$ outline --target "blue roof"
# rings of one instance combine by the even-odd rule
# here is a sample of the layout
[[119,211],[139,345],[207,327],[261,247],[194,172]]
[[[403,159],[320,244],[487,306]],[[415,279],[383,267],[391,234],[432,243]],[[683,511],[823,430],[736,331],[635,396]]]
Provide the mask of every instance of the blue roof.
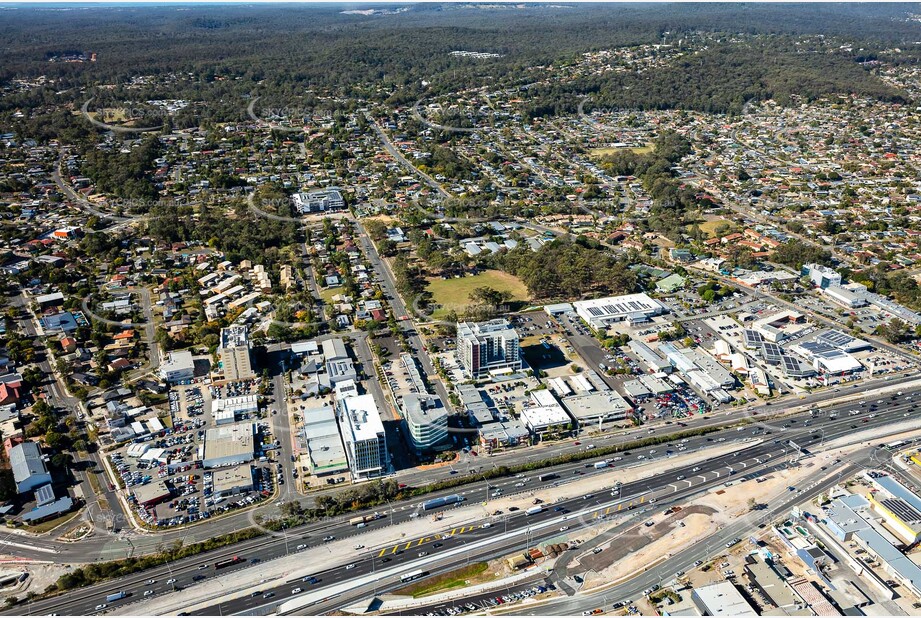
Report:
[[22,516],[22,520],[26,522],[40,520],[55,515],[69,511],[73,506],[73,501],[71,497],[67,496],[59,499],[51,503],[36,508],[28,512]]

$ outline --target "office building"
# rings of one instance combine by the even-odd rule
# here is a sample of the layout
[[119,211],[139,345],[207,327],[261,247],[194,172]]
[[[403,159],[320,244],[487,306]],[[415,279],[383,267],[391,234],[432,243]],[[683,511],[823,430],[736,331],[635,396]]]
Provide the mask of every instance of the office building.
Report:
[[315,191],[307,193],[298,193],[293,196],[294,205],[297,211],[302,214],[343,210],[346,205],[341,193],[337,190],[332,190]]
[[825,289],[831,286],[840,286],[842,281],[842,276],[833,269],[817,264],[805,264],[801,270],[801,274],[809,277],[811,282],[817,287],[821,289]]
[[448,438],[448,415],[440,399],[434,395],[411,393],[402,396],[401,410],[408,435],[417,455],[447,449],[450,445]]
[[691,593],[693,603],[703,616],[758,616],[757,612],[738,590],[733,583],[727,581],[696,588]]
[[221,333],[220,356],[225,380],[232,381],[248,380],[256,377],[252,366],[250,344],[248,334],[248,328],[244,325],[235,325],[222,329]]
[[194,376],[194,363],[191,351],[187,350],[171,351],[166,361],[160,365],[159,371],[161,378],[170,384],[176,384],[187,380],[191,380]]
[[488,377],[492,373],[509,373],[521,370],[522,364],[520,357],[519,335],[506,319],[496,319],[487,322],[479,323],[457,323],[457,351],[458,359],[466,375],[475,379]]
[[352,475],[355,480],[377,477],[389,471],[389,456],[387,451],[386,438],[382,420],[372,395],[367,394],[347,397],[338,401],[339,422]]

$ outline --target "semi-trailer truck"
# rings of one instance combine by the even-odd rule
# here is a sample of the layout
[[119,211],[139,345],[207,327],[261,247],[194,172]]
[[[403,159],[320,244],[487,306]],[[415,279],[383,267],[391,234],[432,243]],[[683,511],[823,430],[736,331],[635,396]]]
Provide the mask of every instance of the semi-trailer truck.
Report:
[[608,467],[608,463],[605,461],[599,461],[594,464],[594,468],[597,469],[603,469]]
[[374,513],[374,514],[362,516],[355,517],[350,519],[349,522],[350,525],[357,525],[369,522],[374,521],[380,517],[379,513]]
[[422,507],[423,511],[431,510],[459,503],[465,500],[464,497],[457,494],[453,494],[448,496],[437,498],[423,502]]
[[526,511],[526,515],[531,516],[529,515],[534,515],[540,513],[544,511],[544,508],[541,506],[535,506],[528,508]]
[[118,591],[118,592],[110,594],[106,596],[106,602],[111,602],[119,600],[127,597],[127,593],[124,591]]

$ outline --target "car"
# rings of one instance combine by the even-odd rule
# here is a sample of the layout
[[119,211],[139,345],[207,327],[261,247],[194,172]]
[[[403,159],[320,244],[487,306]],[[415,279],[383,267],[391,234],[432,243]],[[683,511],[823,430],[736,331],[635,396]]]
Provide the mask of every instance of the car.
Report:
[[154,591],[149,589],[145,591],[144,590],[143,596],[148,597],[146,596],[150,596],[154,594]]
[[570,528],[567,526],[562,526],[560,529],[561,532],[564,532],[568,530]]
[[99,611],[107,608],[107,604],[103,604],[98,604],[95,608],[96,611]]
[[354,547],[355,550],[360,550],[364,548],[365,546],[362,544],[356,544]]
[[197,567],[198,570],[208,569],[208,564],[202,564]]
[[314,576],[307,576],[302,579],[303,582],[306,582],[310,584],[314,584],[320,581]]
[[156,580],[154,579],[148,579],[146,583],[147,585],[151,585],[156,583]]
[[349,564],[345,566],[346,570],[350,570],[354,569],[356,565],[354,564]]
[[324,543],[325,542],[329,542],[334,540],[336,536],[330,535],[323,538]]
[[520,510],[519,507],[511,506],[513,507],[509,507],[508,511],[516,511]]
[[173,584],[177,582],[176,578],[171,578],[166,581],[166,584]]
[[694,564],[695,567],[698,567],[704,564],[702,560],[696,560]]
[[265,599],[271,598],[275,596],[275,593],[270,591],[263,594],[262,597]]
[[206,579],[206,576],[204,575],[199,575],[201,574],[193,576],[192,580],[195,581],[200,581]]
[[250,594],[250,598],[254,598],[262,594],[262,591],[258,590],[254,591]]
[[439,542],[435,542],[437,543],[433,543],[433,548],[438,548],[443,546],[443,544]]
[[419,557],[423,557],[427,555],[427,552],[423,551],[420,551],[418,554]]
[[696,472],[700,471],[701,468],[699,466],[695,466],[692,470],[692,472]]
[[680,481],[685,479],[684,475],[679,475],[676,480]]
[[297,551],[299,551],[303,550],[307,548],[307,545],[305,544],[299,544],[296,548]]
[[293,595],[301,593],[303,591],[301,587],[300,589],[299,587],[291,590],[291,594]]

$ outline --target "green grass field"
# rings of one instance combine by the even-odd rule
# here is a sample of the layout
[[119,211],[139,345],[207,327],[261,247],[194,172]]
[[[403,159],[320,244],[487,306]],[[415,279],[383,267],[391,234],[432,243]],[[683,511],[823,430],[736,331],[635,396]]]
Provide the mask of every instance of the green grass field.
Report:
[[725,219],[715,219],[710,221],[706,221],[698,224],[698,226],[702,232],[706,233],[711,238],[716,237],[715,229],[724,223],[735,229],[736,225],[732,221]]
[[452,309],[460,313],[471,303],[469,296],[474,289],[481,287],[490,287],[499,291],[505,291],[510,294],[512,302],[525,302],[529,297],[526,286],[515,276],[501,271],[489,270],[474,276],[469,276],[458,279],[429,279],[428,290],[432,295],[432,301],[441,306],[433,314],[433,319],[441,319]]
[[615,153],[624,150],[630,150],[636,154],[641,155],[650,154],[653,150],[653,146],[650,144],[642,147],[626,148],[596,148],[590,150],[590,156],[596,158]]
[[489,565],[485,562],[479,562],[427,579],[423,580],[399,590],[395,591],[395,594],[411,596],[417,598],[466,586],[469,579],[485,572]]

